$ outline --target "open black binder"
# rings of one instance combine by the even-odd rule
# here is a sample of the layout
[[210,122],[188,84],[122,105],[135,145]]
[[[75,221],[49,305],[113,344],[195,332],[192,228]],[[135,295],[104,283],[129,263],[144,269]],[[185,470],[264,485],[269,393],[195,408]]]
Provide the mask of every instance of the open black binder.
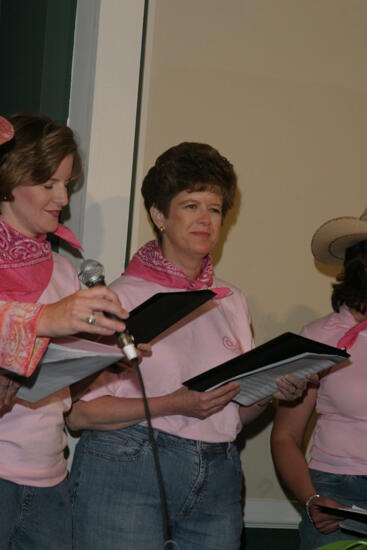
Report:
[[319,372],[345,360],[350,356],[346,351],[318,342],[290,332],[287,332],[255,348],[184,382],[189,389],[200,391],[213,389],[233,380],[240,381],[240,391],[233,400],[246,407],[272,394],[277,390],[276,379],[290,373],[302,379],[309,374]]
[[330,514],[338,516],[344,518],[349,518],[355,520],[360,521],[364,523],[367,530],[367,510],[354,505],[349,507],[350,506],[336,506],[318,505],[322,510]]
[[323,505],[319,505],[323,512],[324,511],[330,514],[343,518],[339,525],[342,531],[352,532],[360,535],[367,536],[367,510],[359,507],[355,505],[350,506],[340,506],[336,507]]
[[[73,337],[54,340],[49,346],[37,369],[30,378],[21,378],[22,384],[17,393],[17,397],[28,401],[35,402],[46,397],[115,363],[123,357],[122,352],[111,345],[97,341]],[[134,337],[136,345],[140,343],[148,343],[203,304],[215,296],[214,291],[206,290],[161,293],[157,293],[130,312],[130,316],[126,321],[127,328]],[[108,341],[114,344],[116,339],[111,337]]]
[[161,334],[177,322],[215,296],[214,292],[208,289],[203,290],[189,291],[178,291],[163,293],[157,293],[140,305],[135,308],[129,313],[129,317],[125,322],[128,331],[134,338],[135,344],[144,343],[148,343]]

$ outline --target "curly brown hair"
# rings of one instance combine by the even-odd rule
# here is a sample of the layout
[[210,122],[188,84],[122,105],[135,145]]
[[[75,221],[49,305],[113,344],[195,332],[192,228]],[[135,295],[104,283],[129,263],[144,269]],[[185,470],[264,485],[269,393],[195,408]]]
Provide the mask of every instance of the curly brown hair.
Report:
[[340,308],[343,304],[365,315],[367,308],[367,240],[358,243],[346,249],[345,253],[344,266],[343,272],[337,278],[338,282],[333,285],[333,289],[331,301],[334,311],[339,312]]
[[7,118],[14,128],[14,136],[12,140],[0,146],[0,201],[9,201],[13,200],[12,190],[20,185],[37,185],[47,182],[55,172],[63,159],[69,155],[73,155],[72,180],[78,179],[82,172],[82,164],[76,141],[73,132],[69,127],[55,122],[48,117],[41,115],[20,113],[12,115]]
[[[237,184],[237,177],[231,163],[215,149],[208,144],[192,142],[184,142],[170,148],[158,157],[153,167],[151,167],[144,179],[141,190],[144,200],[145,207],[150,216],[150,209],[153,205],[167,218],[172,199],[182,191],[201,191],[213,189],[221,194],[223,201],[222,214],[223,218],[233,205]],[[153,223],[156,235],[160,241],[160,233]]]

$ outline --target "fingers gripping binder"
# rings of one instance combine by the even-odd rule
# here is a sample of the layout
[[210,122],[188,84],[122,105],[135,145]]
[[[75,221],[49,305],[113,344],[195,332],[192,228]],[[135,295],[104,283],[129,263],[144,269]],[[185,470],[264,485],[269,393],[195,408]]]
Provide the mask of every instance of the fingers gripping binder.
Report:
[[277,391],[276,379],[288,374],[293,374],[302,380],[312,373],[317,373],[339,363],[346,361],[349,355],[346,351],[318,342],[290,332],[287,332],[253,349],[184,382],[189,389],[200,391],[205,391],[213,389],[234,380],[240,382],[240,391],[233,400],[241,405],[248,406],[270,395]]

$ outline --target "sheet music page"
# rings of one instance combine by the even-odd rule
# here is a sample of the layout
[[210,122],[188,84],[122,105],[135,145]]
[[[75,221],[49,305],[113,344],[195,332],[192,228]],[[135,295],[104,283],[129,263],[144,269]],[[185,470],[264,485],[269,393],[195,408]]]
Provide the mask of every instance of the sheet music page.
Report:
[[23,385],[19,389],[17,393],[17,397],[31,402],[35,402],[48,396],[68,386],[113,364],[122,359],[123,355],[121,351],[118,347],[110,346],[100,343],[73,337],[68,339],[58,340],[58,343],[51,342],[45,354],[35,372],[30,379],[25,380]]

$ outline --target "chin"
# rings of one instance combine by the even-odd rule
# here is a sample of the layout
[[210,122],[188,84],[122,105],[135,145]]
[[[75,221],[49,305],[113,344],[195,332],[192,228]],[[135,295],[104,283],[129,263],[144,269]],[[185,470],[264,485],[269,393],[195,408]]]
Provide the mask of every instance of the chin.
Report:
[[58,225],[58,222],[54,224],[49,224],[46,226],[40,229],[38,233],[40,235],[44,234],[51,233],[55,232],[59,224]]
[[198,256],[198,255],[203,258],[211,252],[211,248],[207,247],[196,247],[196,248],[191,250],[191,252],[193,255]]

